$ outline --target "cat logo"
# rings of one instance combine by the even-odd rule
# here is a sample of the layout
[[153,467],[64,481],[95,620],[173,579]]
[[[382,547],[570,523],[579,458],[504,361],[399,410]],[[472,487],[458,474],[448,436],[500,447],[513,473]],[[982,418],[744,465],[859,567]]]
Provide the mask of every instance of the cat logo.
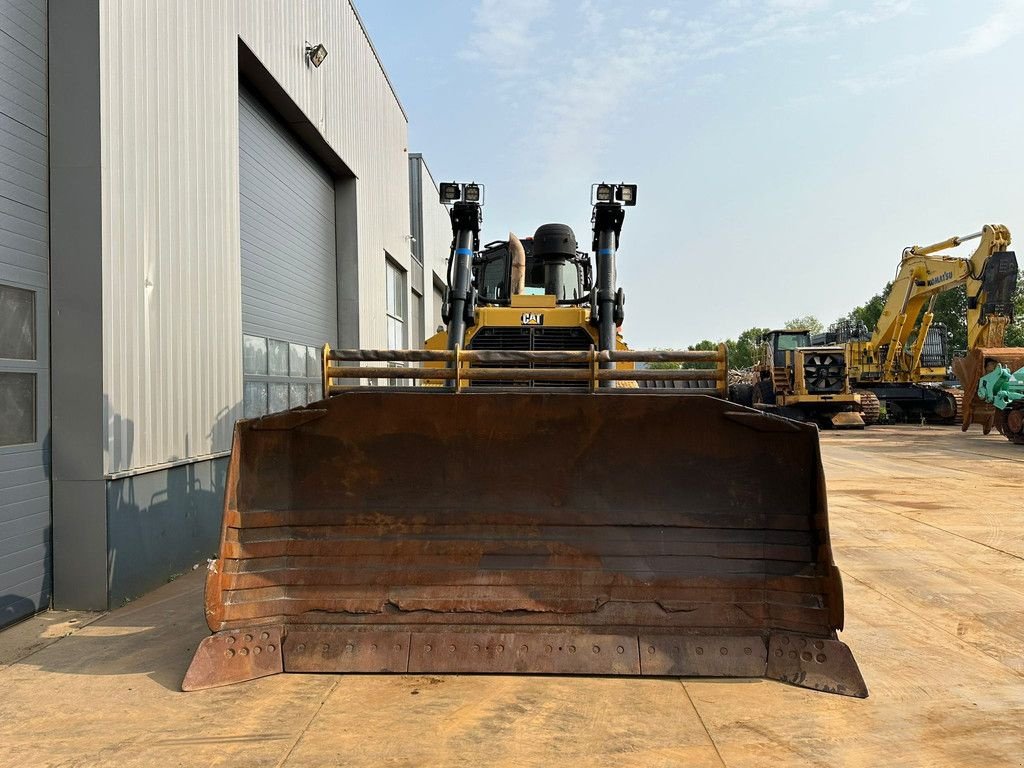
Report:
[[536,313],[524,312],[521,316],[521,325],[544,325],[544,315],[541,313]]

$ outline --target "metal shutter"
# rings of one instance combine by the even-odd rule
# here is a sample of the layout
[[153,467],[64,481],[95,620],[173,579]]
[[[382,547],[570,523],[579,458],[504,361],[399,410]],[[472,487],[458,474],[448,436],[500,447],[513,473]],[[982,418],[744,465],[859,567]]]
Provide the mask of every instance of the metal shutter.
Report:
[[0,149],[0,617],[0,627],[48,607],[52,588],[49,423],[48,252],[47,52],[46,0],[28,0],[17,3],[0,3]]
[[251,93],[240,88],[239,110],[242,325],[245,334],[310,345],[336,344],[338,332],[334,179]]

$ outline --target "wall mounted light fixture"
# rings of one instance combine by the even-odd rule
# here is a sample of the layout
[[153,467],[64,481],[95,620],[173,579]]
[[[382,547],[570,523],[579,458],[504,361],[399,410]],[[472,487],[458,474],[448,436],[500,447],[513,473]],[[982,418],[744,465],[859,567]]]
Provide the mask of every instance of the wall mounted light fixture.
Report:
[[316,68],[320,66],[329,53],[326,48],[321,42],[313,46],[307,42],[305,45],[305,54],[308,61]]

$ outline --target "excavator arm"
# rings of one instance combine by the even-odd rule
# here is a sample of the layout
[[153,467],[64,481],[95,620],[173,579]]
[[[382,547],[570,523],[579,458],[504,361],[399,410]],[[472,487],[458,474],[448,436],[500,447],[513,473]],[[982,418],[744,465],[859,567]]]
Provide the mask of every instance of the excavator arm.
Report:
[[[917,329],[917,338],[910,352],[909,370],[917,370],[926,336],[932,321],[935,297],[965,283],[968,297],[967,322],[969,348],[1001,345],[1006,328],[1012,317],[1012,295],[1016,283],[1017,267],[1015,255],[1006,250],[1011,240],[1009,229],[1002,225],[984,225],[980,231],[967,236],[956,236],[932,245],[908,247],[904,250],[898,272],[870,342],[872,350],[888,345],[889,352],[883,365],[883,379],[895,378],[897,361],[912,332]],[[955,257],[939,253],[975,239],[980,241],[971,256],[966,258]],[[915,322],[927,305],[919,325]]]

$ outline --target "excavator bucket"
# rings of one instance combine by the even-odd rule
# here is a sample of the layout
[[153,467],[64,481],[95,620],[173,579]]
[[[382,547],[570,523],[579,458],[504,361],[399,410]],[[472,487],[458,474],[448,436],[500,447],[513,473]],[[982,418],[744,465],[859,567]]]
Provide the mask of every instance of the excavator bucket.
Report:
[[220,557],[209,566],[205,612],[212,635],[203,640],[182,684],[185,691],[223,685],[281,672],[494,673],[765,677],[854,697],[868,694],[849,648],[836,637],[844,622],[840,575],[832,560],[817,429],[707,396],[657,390],[432,389],[411,388],[355,388],[304,408],[237,423],[228,474]]
[[967,355],[953,360],[954,372],[964,389],[964,394],[962,431],[967,431],[972,424],[981,424],[984,434],[988,434],[994,426],[1009,439],[1016,443],[1024,443],[1024,421],[1018,408],[1006,413],[1000,412],[991,404],[982,399],[978,393],[978,384],[982,377],[993,370],[998,365],[1002,365],[1014,371],[1024,367],[1024,348],[995,347],[991,348],[976,348],[969,351]]

